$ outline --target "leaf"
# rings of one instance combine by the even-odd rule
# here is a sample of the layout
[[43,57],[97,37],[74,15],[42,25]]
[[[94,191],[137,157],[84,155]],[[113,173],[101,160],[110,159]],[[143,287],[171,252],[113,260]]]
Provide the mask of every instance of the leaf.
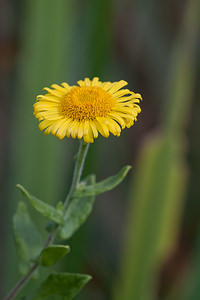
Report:
[[130,204],[128,208],[127,223],[124,252],[121,265],[121,275],[118,279],[115,289],[115,295],[112,299],[119,300],[124,299],[129,300],[134,299],[141,300],[146,299],[150,300],[155,299],[155,292],[154,288],[158,281],[157,272],[162,264],[170,254],[176,243],[180,226],[180,222],[187,177],[186,167],[182,157],[183,144],[179,144],[179,139],[172,136],[167,136],[162,132],[147,139],[140,152],[140,156],[136,168],[135,176],[131,184]]
[[35,209],[37,211],[45,217],[52,221],[53,221],[58,224],[63,224],[64,222],[64,218],[63,214],[60,210],[60,209],[57,210],[52,206],[38,199],[34,196],[29,193],[24,187],[18,184],[17,185],[17,186],[22,192],[30,201],[32,205]]
[[91,278],[91,276],[82,274],[62,273],[53,273],[49,275],[49,276],[39,288],[36,294],[35,295],[31,300],[38,300],[49,299],[50,296],[61,296],[58,298],[56,297],[56,299],[65,300],[71,300],[83,287]]
[[60,260],[70,251],[70,247],[69,246],[61,245],[50,245],[42,251],[41,256],[41,263],[42,265],[47,267],[52,265],[56,263],[56,262]]
[[16,213],[15,214],[13,218],[13,228],[15,240],[19,257],[21,261],[20,264],[20,271],[23,275],[27,272],[30,265],[30,261],[34,258],[39,255],[42,245],[42,239],[39,232],[30,217],[26,206],[24,202],[19,202]]
[[[83,224],[89,215],[91,213],[95,198],[94,195],[91,195],[86,197],[74,199],[71,202],[67,210],[65,217],[64,225],[61,229],[59,233],[59,237],[62,239],[67,239],[72,236],[75,231]],[[85,184],[94,184],[95,182],[95,175],[90,175],[84,180]]]
[[59,211],[61,211],[62,213],[63,209],[63,202],[61,201],[59,201],[56,206],[56,210]]
[[74,198],[84,197],[93,195],[97,195],[103,193],[112,189],[121,183],[123,179],[124,179],[128,172],[131,168],[131,166],[124,166],[120,171],[120,172],[113,176],[109,177],[106,179],[98,183],[90,185],[84,186],[82,186],[80,185],[79,189],[74,192],[73,195]]

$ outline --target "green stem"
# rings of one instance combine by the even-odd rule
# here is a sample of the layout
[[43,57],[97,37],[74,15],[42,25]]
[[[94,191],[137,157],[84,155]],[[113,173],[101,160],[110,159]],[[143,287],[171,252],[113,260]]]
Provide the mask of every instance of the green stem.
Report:
[[19,280],[19,281],[14,287],[8,294],[4,299],[5,300],[10,300],[14,298],[25,285],[29,280],[32,276],[36,269],[38,268],[39,264],[37,263],[35,263],[31,268],[27,274]]
[[82,173],[85,160],[88,150],[90,144],[85,142],[81,140],[79,150],[76,159],[76,163],[73,176],[71,187],[69,192],[65,200],[64,205],[64,206],[65,211],[68,207],[71,200],[71,197],[74,191],[78,186]]
[[[72,182],[69,192],[65,200],[64,204],[64,208],[65,212],[66,212],[71,201],[71,197],[73,193],[78,186],[80,181],[84,165],[89,146],[90,145],[81,140],[79,150],[77,154],[75,167],[74,170]],[[29,280],[32,276],[37,268],[39,267],[39,263],[37,261],[31,268],[27,274],[21,278],[18,282],[3,300],[11,300],[16,296]],[[59,226],[55,225],[44,244],[43,248],[42,250],[54,242],[55,239],[58,231]]]

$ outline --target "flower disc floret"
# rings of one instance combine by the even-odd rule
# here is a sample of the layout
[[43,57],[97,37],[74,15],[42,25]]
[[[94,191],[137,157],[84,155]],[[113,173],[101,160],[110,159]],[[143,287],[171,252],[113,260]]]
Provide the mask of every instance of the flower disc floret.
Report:
[[100,87],[90,87],[85,86],[81,87],[73,87],[63,98],[61,102],[61,113],[66,117],[71,118],[80,122],[84,121],[89,120],[89,121],[94,120],[98,117],[106,117],[107,115],[115,104],[114,98],[107,92]]
[[54,84],[49,88],[44,88],[47,92],[46,94],[37,96],[37,101],[34,105],[34,114],[40,123],[39,124],[39,129],[44,131],[46,135],[51,133],[62,140],[65,136],[75,138],[82,139],[87,143],[91,143],[98,137],[99,133],[105,137],[108,137],[110,132],[114,135],[119,136],[122,129],[131,127],[137,119],[137,116],[141,110],[138,104],[142,98],[140,94],[132,92],[127,89],[121,89],[128,83],[122,80],[118,82],[101,82],[96,76],[92,81],[88,78],[78,81],[78,86],[70,86],[65,82],[60,85]]

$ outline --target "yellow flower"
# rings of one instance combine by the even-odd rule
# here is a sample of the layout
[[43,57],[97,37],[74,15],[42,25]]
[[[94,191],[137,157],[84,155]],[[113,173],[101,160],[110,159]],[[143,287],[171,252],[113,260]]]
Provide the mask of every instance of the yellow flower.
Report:
[[132,92],[127,89],[121,89],[128,83],[122,80],[118,82],[102,82],[96,77],[92,80],[86,78],[77,82],[79,86],[70,86],[65,82],[60,85],[55,84],[51,85],[52,89],[45,87],[47,94],[37,96],[37,101],[34,105],[34,116],[40,121],[39,125],[39,129],[44,131],[46,135],[50,133],[57,136],[59,139],[63,139],[65,136],[75,138],[81,139],[83,138],[86,143],[90,143],[94,142],[94,138],[97,138],[99,133],[105,137],[109,137],[109,132],[117,136],[121,134],[121,129],[132,126],[137,119],[137,115],[141,110],[137,103],[139,103],[142,98],[140,94]]

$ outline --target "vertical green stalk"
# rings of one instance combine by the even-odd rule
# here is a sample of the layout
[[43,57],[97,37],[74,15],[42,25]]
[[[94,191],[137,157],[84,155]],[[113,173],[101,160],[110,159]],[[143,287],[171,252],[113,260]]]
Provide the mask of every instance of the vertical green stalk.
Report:
[[169,69],[168,79],[166,87],[166,99],[162,117],[163,127],[166,133],[174,134],[179,133],[179,131],[187,125],[190,115],[189,113],[194,94],[194,88],[196,67],[196,63],[195,59],[196,55],[196,46],[198,42],[200,13],[200,2],[197,0],[190,0],[186,6],[185,12],[183,16],[183,21],[175,46],[174,46],[171,58],[171,65]]
[[74,172],[73,177],[72,186],[72,190],[76,189],[79,183],[82,173],[85,160],[88,150],[90,144],[88,143],[86,143],[82,140],[81,139],[79,150],[76,158],[77,162],[76,163]]

